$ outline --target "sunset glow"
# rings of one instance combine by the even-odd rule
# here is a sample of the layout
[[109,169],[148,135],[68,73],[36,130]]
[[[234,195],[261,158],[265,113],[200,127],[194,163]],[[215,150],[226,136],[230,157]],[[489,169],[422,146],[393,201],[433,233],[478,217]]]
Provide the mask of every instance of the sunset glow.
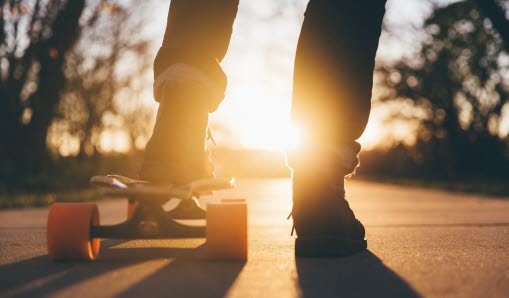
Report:
[[[225,97],[218,110],[211,114],[209,123],[218,145],[232,148],[280,151],[299,146],[300,133],[291,124],[290,117],[295,51],[305,8],[307,1],[302,0],[280,7],[274,1],[264,0],[259,2],[241,1],[228,52],[221,64],[228,78],[228,82]],[[397,140],[412,142],[412,126],[400,123],[390,124],[383,121],[391,114],[374,105],[367,128],[359,141],[365,150],[389,146]],[[109,128],[99,134],[97,138],[97,147],[101,152],[122,153],[134,148],[142,150],[151,133],[131,140],[125,126],[121,123],[104,125]],[[153,35],[154,46],[152,55],[155,55],[163,36],[166,20],[168,2],[164,5],[158,3],[159,8],[153,18],[153,22],[147,24],[147,32]],[[64,156],[73,155],[79,151],[79,141],[76,136],[58,137],[51,137],[49,141]],[[382,39],[378,53],[377,59],[391,59],[402,54],[399,48],[400,43],[389,40],[382,33]],[[153,109],[155,115],[158,105],[152,98],[152,71],[150,77],[143,83],[141,99],[144,105]],[[393,7],[389,5],[388,20],[409,21],[400,19],[403,11],[408,15],[416,14],[413,5]],[[147,122],[147,131],[151,131],[155,119]],[[283,9],[282,13],[276,17],[271,17],[279,9]],[[121,99],[131,94],[122,94]],[[122,99],[122,107],[127,102]],[[376,89],[373,98],[377,97]]]

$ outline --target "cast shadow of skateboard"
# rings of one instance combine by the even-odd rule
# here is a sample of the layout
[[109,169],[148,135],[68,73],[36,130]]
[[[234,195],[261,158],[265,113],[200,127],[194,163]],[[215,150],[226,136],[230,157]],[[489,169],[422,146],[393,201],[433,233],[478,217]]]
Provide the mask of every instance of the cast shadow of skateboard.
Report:
[[[108,239],[103,241],[103,253],[93,262],[81,261],[51,262],[49,258],[45,255],[1,266],[0,273],[2,280],[0,284],[0,297],[23,297],[50,296],[72,288],[76,294],[89,296],[87,286],[88,282],[94,280],[94,284],[104,285],[105,289],[94,289],[94,293],[103,293],[104,297],[109,295],[138,297],[143,293],[150,293],[154,296],[166,296],[170,293],[175,297],[203,297],[204,293],[210,297],[223,297],[227,292],[245,265],[245,261],[227,262],[211,262],[206,259],[205,247],[202,240],[197,240],[195,246],[183,248],[175,248],[163,246],[156,244],[149,247],[140,247],[129,245],[129,240],[114,240]],[[135,276],[139,279],[127,281],[123,284],[115,275],[123,277]],[[102,278],[108,281],[107,285],[96,280]],[[128,274],[129,271],[137,273]]]

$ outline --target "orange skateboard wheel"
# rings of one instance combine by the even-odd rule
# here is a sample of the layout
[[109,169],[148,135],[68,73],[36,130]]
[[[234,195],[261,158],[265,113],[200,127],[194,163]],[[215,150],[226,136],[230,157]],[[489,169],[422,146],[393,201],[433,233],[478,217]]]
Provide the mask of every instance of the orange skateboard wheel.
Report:
[[138,202],[132,202],[132,203],[128,201],[127,210],[127,219],[130,219],[134,213],[138,205]]
[[99,214],[97,205],[90,203],[55,203],[50,208],[48,216],[47,229],[47,248],[49,257],[53,260],[93,260],[98,256],[100,245],[100,241],[98,238],[90,239],[90,232],[91,225],[99,225]]
[[247,205],[244,199],[229,199],[224,200],[220,203],[212,203],[207,205],[206,217],[207,223],[206,228],[207,250],[208,258],[212,260],[247,260],[248,249],[247,224],[248,226],[247,213]]

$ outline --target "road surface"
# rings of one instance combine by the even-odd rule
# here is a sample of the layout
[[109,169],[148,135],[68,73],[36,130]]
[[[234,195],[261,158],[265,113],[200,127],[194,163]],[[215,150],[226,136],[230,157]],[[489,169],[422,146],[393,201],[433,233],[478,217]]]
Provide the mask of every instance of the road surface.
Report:
[[[249,258],[247,262],[209,262],[204,259],[203,239],[179,240],[147,240],[131,241],[103,240],[99,259],[91,263],[52,263],[46,255],[45,234],[46,208],[0,211],[0,297],[46,296],[65,297],[223,297],[416,297],[509,297],[509,199],[450,193],[440,191],[356,181],[349,182],[347,186],[348,198],[357,215],[367,227],[368,251],[348,258],[327,260],[307,259],[295,259],[293,252],[293,239],[290,235],[291,221],[285,220],[291,209],[290,181],[286,179],[262,180],[246,180],[238,181],[236,190],[224,193],[222,197],[247,198],[249,206]],[[125,214],[125,200],[112,200],[99,202],[102,223],[120,222]]]

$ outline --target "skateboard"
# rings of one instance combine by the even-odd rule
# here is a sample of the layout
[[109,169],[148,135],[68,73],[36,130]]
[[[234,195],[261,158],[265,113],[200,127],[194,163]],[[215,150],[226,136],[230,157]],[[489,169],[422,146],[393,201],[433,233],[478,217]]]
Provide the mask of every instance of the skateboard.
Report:
[[[198,199],[201,195],[212,195],[214,191],[235,188],[235,179],[220,179],[216,178],[196,180],[184,185],[159,185],[118,175],[107,175],[105,176],[95,176],[90,179],[91,183],[102,188],[102,196],[127,198],[126,221],[112,225],[101,225],[99,219],[99,211],[96,203],[55,203],[50,207],[47,224],[47,246],[49,258],[56,261],[77,260],[95,260],[99,253],[100,239],[152,239],[175,238],[199,238],[206,237],[206,246],[209,259],[247,260],[247,206],[244,199],[224,199],[217,203],[208,203],[207,210],[201,209]],[[206,225],[187,225],[181,221],[189,219],[205,219]],[[178,206],[170,210],[165,210],[164,205],[171,200],[179,200]]]

